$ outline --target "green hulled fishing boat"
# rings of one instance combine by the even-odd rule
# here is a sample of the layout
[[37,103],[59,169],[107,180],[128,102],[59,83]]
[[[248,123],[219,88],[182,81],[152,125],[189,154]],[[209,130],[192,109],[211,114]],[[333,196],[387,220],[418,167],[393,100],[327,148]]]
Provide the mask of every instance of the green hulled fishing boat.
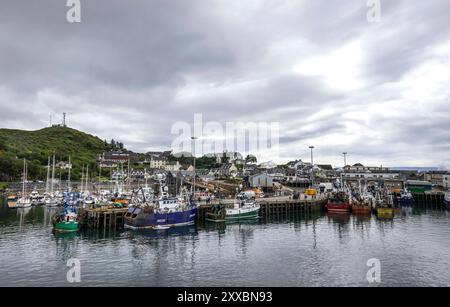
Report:
[[238,220],[255,219],[259,218],[260,205],[256,203],[256,202],[253,196],[245,192],[242,192],[237,195],[235,203],[233,208],[227,208],[226,210],[225,219],[228,221]]
[[223,204],[217,204],[212,206],[210,212],[206,212],[205,218],[207,221],[214,222],[229,222],[245,220],[254,220],[259,218],[260,205],[256,203],[255,198],[253,193],[243,192],[238,194],[232,208],[228,208]]
[[67,194],[65,191],[64,196],[64,210],[62,213],[55,215],[53,223],[55,232],[62,232],[66,233],[71,232],[75,232],[79,230],[78,216],[75,207],[68,205],[67,198]]

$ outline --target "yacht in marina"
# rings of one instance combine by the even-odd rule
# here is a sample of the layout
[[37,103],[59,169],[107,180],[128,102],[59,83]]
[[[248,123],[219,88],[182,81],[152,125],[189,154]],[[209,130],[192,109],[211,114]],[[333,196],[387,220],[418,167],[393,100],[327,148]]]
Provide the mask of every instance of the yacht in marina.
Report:
[[31,199],[27,194],[26,190],[27,182],[27,166],[26,159],[24,159],[23,172],[23,177],[22,192],[21,196],[17,201],[15,207],[20,208],[24,208],[31,207],[32,203]]

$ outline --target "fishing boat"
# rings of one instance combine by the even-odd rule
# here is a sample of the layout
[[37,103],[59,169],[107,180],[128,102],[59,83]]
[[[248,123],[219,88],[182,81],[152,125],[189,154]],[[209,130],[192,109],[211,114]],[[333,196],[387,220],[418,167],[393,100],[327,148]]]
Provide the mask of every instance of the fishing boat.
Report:
[[380,206],[375,209],[378,218],[393,218],[394,216],[394,208],[386,206]]
[[448,191],[446,191],[444,197],[444,204],[448,210],[449,208],[450,210],[450,190]]
[[414,204],[414,199],[412,193],[407,190],[408,189],[404,189],[399,192],[397,191],[396,190],[394,194],[393,192],[393,197],[394,205],[399,206],[410,206]]
[[255,198],[252,194],[245,192],[240,192],[236,197],[233,208],[227,208],[226,210],[225,219],[229,221],[234,220],[256,219],[259,217],[260,205],[256,203]]
[[361,183],[361,181],[359,181],[359,191],[356,193],[352,194],[352,212],[356,214],[371,214],[375,201],[374,197],[368,192],[367,187],[367,183]]
[[55,215],[53,223],[55,232],[62,232],[66,233],[71,232],[75,232],[79,230],[78,214],[75,207],[69,205],[67,198],[67,193],[64,199],[64,211],[59,214]]
[[390,196],[386,195],[387,196],[383,199],[378,191],[377,193],[376,191],[375,202],[375,209],[374,209],[376,213],[378,218],[393,218],[394,216],[394,212],[393,199],[391,195]]
[[205,214],[205,220],[213,222],[235,221],[238,220],[251,220],[258,219],[260,209],[260,205],[255,202],[254,194],[250,193],[248,191],[238,194],[232,208],[228,208],[223,204],[216,204],[212,206],[210,211]]
[[179,226],[194,225],[197,217],[198,209],[197,205],[191,200],[188,194],[182,191],[181,195],[177,197],[170,197],[167,192],[168,188],[162,185],[164,184],[160,180],[160,194],[158,198],[148,199],[144,197],[144,201],[140,203],[139,198],[135,198],[133,202],[129,207],[125,216],[125,220],[124,224],[125,228],[134,229],[166,229]]
[[372,210],[372,206],[371,203],[363,201],[355,203],[352,204],[352,212],[356,214],[371,214]]
[[333,192],[329,198],[325,207],[329,212],[345,213],[350,212],[352,208],[351,204],[350,199],[347,192],[343,191],[338,191],[340,192]]
[[211,210],[205,214],[205,219],[206,221],[215,222],[225,222],[226,218],[226,209],[224,205],[222,204],[214,204],[211,208]]

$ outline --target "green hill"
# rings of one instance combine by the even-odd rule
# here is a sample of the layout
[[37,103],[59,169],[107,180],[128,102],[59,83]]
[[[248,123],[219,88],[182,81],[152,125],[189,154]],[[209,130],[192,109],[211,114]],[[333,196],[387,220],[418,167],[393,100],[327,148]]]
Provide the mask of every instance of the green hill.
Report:
[[[111,149],[111,145],[97,137],[81,132],[71,128],[59,126],[55,126],[34,131],[4,129],[0,129],[0,181],[20,180],[23,167],[23,158],[26,158],[28,162],[29,179],[45,179],[46,175],[47,158],[55,153],[56,161],[67,161],[71,157],[73,164],[72,179],[77,180],[81,172],[82,165],[90,164],[90,170],[96,171],[96,156],[106,150]],[[68,174],[62,173],[61,175],[64,179]],[[59,176],[59,170],[56,176]]]

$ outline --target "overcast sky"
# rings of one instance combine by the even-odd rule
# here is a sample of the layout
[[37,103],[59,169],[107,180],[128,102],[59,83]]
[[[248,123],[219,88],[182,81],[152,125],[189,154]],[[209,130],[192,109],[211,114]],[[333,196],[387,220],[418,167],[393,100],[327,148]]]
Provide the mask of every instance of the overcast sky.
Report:
[[67,23],[66,18],[66,0],[1,0],[0,5],[0,128],[38,129],[49,125],[49,115],[53,114],[54,123],[61,121],[61,112],[67,112],[69,126],[94,134],[103,139],[118,139],[135,151],[169,149],[175,136],[171,135],[171,126],[178,121],[193,122],[194,113],[201,113],[204,121],[280,122],[280,162],[298,158],[309,160],[309,145],[315,145],[315,162],[343,165],[342,151],[348,151],[348,163],[399,166],[427,166],[450,165],[450,0],[381,0],[381,22],[368,23],[366,0],[322,0],[146,0],[139,1],[81,0],[81,23]]

